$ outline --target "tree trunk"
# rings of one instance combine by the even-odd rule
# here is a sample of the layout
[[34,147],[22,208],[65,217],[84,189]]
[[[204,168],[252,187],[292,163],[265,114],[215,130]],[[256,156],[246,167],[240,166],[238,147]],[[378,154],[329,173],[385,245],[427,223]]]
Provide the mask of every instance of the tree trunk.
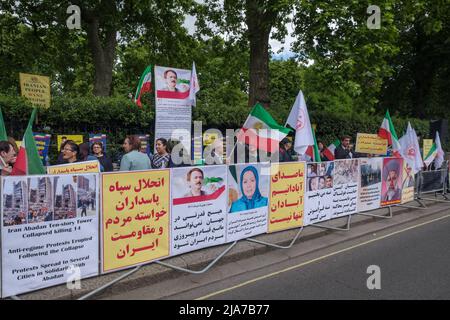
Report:
[[[100,26],[100,17],[94,12],[90,12],[86,10],[82,10],[83,19],[87,24],[88,45],[92,55],[95,70],[94,89],[93,93],[97,96],[108,96],[111,94],[112,74],[116,53],[117,35],[117,29],[114,25]],[[115,5],[114,1],[107,1],[108,5],[115,11]],[[102,31],[103,30],[104,38],[102,42]]]
[[273,12],[270,13],[262,11],[259,1],[247,0],[246,3],[246,22],[248,29],[248,35],[250,46],[250,59],[249,82],[249,106],[253,106],[257,102],[261,103],[264,107],[270,107],[269,82],[269,55],[268,51],[269,47],[269,38],[272,27]]

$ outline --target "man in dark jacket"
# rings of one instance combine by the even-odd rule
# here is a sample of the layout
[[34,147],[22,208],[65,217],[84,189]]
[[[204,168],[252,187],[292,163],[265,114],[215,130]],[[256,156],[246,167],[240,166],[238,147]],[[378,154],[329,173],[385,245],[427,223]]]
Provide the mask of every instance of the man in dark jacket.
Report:
[[336,159],[349,159],[354,157],[354,156],[351,151],[350,145],[351,137],[349,136],[343,136],[341,140],[341,144],[337,147],[336,148],[334,152],[335,158]]

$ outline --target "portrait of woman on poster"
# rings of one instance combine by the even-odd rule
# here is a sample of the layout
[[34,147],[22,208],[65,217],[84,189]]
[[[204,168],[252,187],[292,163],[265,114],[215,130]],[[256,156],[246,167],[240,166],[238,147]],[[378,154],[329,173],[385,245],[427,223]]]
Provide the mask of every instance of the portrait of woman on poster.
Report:
[[268,202],[268,198],[261,195],[259,188],[259,177],[257,169],[253,166],[248,166],[241,172],[240,177],[240,188],[242,197],[232,203],[230,210],[230,214],[231,213],[253,209],[261,207],[267,206]]

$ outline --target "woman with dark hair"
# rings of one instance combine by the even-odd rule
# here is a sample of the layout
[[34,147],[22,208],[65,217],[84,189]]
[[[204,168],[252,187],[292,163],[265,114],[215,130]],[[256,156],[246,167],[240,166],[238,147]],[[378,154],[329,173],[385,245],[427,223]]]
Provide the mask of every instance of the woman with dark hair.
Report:
[[79,162],[86,161],[99,161],[99,163],[100,171],[103,172],[104,170],[104,168],[98,159],[94,156],[89,153],[90,148],[89,147],[89,143],[85,142],[86,143],[81,143],[79,146],[80,151],[79,158]]
[[155,141],[156,152],[153,157],[151,163],[152,168],[159,169],[168,167],[168,166],[170,159],[170,153],[169,153],[167,140],[163,138],[160,138]]
[[64,145],[64,147],[62,150],[63,155],[62,158],[62,162],[57,164],[61,164],[79,162],[80,151],[79,147],[75,142],[71,140],[67,140]]
[[123,148],[126,153],[122,158],[120,162],[120,171],[127,171],[144,170],[151,169],[150,160],[148,156],[140,151],[141,143],[138,137],[133,135],[126,137],[123,144]]
[[113,171],[113,167],[112,160],[103,153],[103,146],[102,142],[96,141],[98,142],[94,142],[91,146],[91,151],[92,153],[97,159],[100,163],[103,168],[102,172],[109,172]]
[[279,162],[290,162],[293,160],[291,155],[290,150],[292,147],[292,142],[287,138],[283,138],[280,143],[279,152]]

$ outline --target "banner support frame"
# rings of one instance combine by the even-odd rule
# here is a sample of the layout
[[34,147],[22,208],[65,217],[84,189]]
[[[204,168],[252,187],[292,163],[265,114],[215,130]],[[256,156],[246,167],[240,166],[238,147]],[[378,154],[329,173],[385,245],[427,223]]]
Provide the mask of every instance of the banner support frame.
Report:
[[393,217],[392,210],[392,206],[388,206],[389,214],[387,215],[379,215],[367,213],[362,212],[360,213],[356,213],[361,215],[368,216],[378,218],[387,219],[391,219]]
[[349,214],[347,217],[346,227],[344,228],[335,227],[318,224],[313,224],[309,226],[315,227],[322,228],[339,231],[349,231],[350,229],[350,222],[352,214]]
[[[198,271],[194,270],[190,270],[185,268],[180,267],[160,261],[155,261],[155,264],[156,263],[163,266],[174,269],[178,271],[186,272],[192,274],[201,274],[207,271],[219,260],[226,254],[236,245],[238,241],[235,241],[230,245],[218,256],[203,269]],[[207,248],[202,248],[205,249]]]
[[[256,243],[272,247],[282,249],[287,249],[291,248],[299,237],[304,228],[304,226],[301,226],[299,230],[294,237],[291,242],[288,246],[283,246],[272,243],[267,242],[255,239],[250,238],[244,239],[247,241]],[[288,230],[283,230],[286,231]]]

